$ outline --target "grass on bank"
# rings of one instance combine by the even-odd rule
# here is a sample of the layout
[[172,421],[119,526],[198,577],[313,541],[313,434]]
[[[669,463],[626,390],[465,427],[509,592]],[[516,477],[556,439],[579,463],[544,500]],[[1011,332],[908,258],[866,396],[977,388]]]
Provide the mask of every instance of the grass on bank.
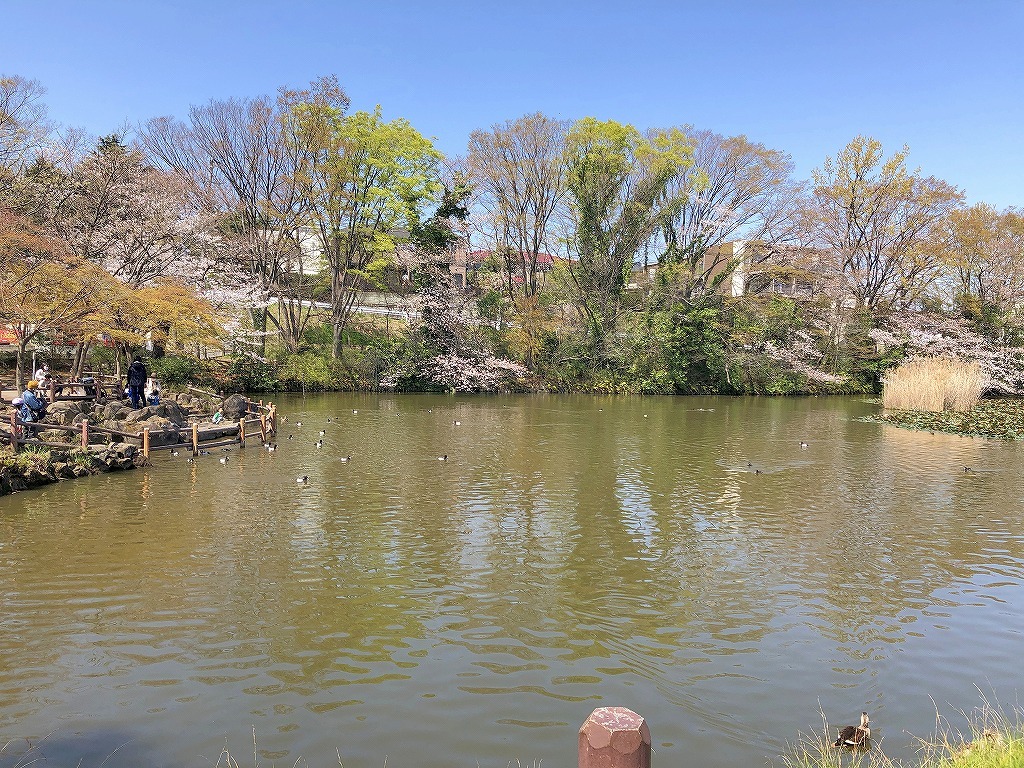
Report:
[[829,726],[822,712],[823,731],[807,735],[803,733],[782,758],[784,768],[1024,768],[1024,710],[1016,710],[1009,714],[987,702],[971,714],[963,713],[968,722],[967,731],[954,727],[945,719],[937,715],[937,730],[929,739],[919,739],[918,758],[912,763],[904,764],[885,755],[880,740],[873,740],[869,748],[861,750],[833,747],[839,729]]
[[977,403],[986,387],[986,380],[978,363],[948,358],[924,358],[909,361],[890,371],[883,377],[883,405],[885,409],[937,412],[948,411],[965,412],[971,410]]

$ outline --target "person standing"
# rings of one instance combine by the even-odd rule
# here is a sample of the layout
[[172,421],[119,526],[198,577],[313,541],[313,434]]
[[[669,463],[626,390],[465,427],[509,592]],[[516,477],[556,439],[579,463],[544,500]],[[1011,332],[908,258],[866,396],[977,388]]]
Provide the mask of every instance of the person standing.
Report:
[[143,390],[148,377],[148,371],[137,354],[128,369],[127,375],[128,393],[133,409],[140,408],[140,403],[145,406],[146,402]]

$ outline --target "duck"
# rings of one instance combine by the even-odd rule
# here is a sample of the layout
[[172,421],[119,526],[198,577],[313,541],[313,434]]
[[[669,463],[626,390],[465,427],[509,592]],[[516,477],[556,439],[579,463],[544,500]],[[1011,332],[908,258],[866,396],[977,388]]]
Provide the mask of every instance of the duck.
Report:
[[859,726],[848,725],[839,730],[839,736],[832,746],[836,747],[849,746],[857,747],[864,746],[870,740],[871,732],[869,725],[869,718],[867,712],[862,712]]
[[179,456],[179,451],[175,449],[170,449],[170,456],[175,457]]
[[332,420],[329,416],[326,420],[327,423],[331,423],[332,421]]
[[358,414],[358,409],[353,409],[352,412],[354,414]]
[[229,459],[229,457],[225,456],[223,456],[219,459],[220,463],[224,464],[228,463]]
[[456,420],[452,422],[454,426],[461,426],[461,421],[457,420]]
[[299,484],[307,484],[308,482],[308,477],[307,475],[303,475],[296,478],[296,482]]
[[198,453],[199,456],[209,456],[210,454],[211,453],[207,450],[200,450]]
[[448,455],[447,454],[437,457],[438,462],[439,461],[447,461],[448,459]]
[[347,463],[351,461],[352,460],[352,456],[350,454],[349,456],[341,457],[339,460],[343,463]]
[[802,441],[798,444],[801,449],[807,449],[808,447],[808,443],[804,441]]
[[297,421],[295,424],[296,427],[302,427],[303,425],[301,421]]
[[265,449],[269,452],[273,452],[277,450],[278,446],[277,444],[267,444]]
[[195,463],[196,459],[194,457],[191,457],[187,458],[187,463]]
[[972,468],[968,466],[964,466],[962,470],[966,473],[968,473],[972,471]]
[[320,430],[318,435],[322,437],[326,435],[326,430]]
[[315,447],[320,450],[323,446],[323,440],[321,439],[316,442]]

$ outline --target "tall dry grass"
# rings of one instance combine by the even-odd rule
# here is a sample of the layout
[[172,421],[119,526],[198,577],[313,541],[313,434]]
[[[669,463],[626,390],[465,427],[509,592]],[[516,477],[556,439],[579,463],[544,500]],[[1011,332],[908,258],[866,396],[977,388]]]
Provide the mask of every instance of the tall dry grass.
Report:
[[883,378],[883,406],[887,409],[940,412],[946,410],[967,412],[976,405],[986,387],[986,378],[977,362],[968,362],[956,359],[935,357],[912,360],[888,372]]

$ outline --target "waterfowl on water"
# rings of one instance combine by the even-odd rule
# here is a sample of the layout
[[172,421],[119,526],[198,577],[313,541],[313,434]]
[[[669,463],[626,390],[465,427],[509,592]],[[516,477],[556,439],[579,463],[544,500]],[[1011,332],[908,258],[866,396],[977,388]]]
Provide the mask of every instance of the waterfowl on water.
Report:
[[437,457],[438,462],[439,461],[447,461],[448,459],[448,455],[447,454]]
[[855,747],[863,746],[869,741],[871,734],[868,715],[866,712],[862,712],[860,726],[847,725],[839,730],[839,737],[834,743],[834,747],[850,746]]
[[457,420],[456,420],[452,422],[454,426],[461,426],[461,421]]
[[304,475],[296,478],[296,482],[299,484],[304,484],[308,483],[308,476]]
[[175,449],[170,449],[170,455],[174,457],[180,456],[179,455],[179,451]]
[[323,446],[323,440],[321,439],[316,442],[315,447],[320,450]]
[[341,457],[339,460],[343,463],[347,463],[351,461],[352,460],[352,456],[350,454],[349,456]]
[[295,426],[299,427],[303,426],[302,422],[300,421],[295,423]]
[[968,466],[964,466],[963,469],[964,472],[967,473],[972,471],[972,468]]
[[318,435],[322,437],[326,435],[326,430],[320,430]]
[[219,459],[220,463],[224,464],[228,463],[230,457],[224,456]]
[[798,444],[801,449],[807,449],[808,447],[808,443],[804,441],[802,441]]
[[187,459],[187,463],[195,463],[196,459],[194,457],[190,457]]

